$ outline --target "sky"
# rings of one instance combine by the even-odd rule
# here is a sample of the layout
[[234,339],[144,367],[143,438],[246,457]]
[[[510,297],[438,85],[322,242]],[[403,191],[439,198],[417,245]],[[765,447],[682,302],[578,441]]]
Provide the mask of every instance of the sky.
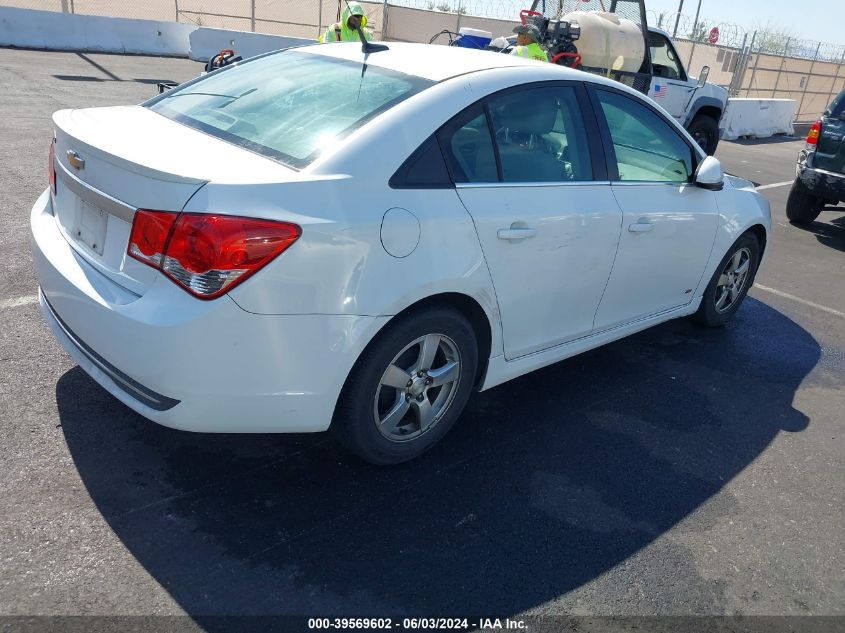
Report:
[[[803,2],[794,0],[701,0],[701,17],[711,21],[737,24],[743,26],[750,31],[769,25],[778,31],[782,29],[798,38],[845,45],[845,13],[842,6],[842,0],[804,0]],[[646,10],[658,13],[665,11],[672,13],[677,12],[680,0],[646,0]],[[694,18],[698,0],[684,0],[683,14]]]

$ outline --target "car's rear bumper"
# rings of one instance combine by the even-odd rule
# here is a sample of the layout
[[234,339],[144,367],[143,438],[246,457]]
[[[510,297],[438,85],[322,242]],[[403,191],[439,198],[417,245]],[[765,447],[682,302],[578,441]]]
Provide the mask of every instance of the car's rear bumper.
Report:
[[197,300],[162,276],[142,296],[134,295],[98,272],[74,251],[58,228],[51,210],[49,193],[45,191],[32,209],[33,255],[41,288],[40,299],[43,315],[58,340],[85,371],[115,397],[140,414],[163,425],[186,430],[208,432],[308,432],[328,429],[339,392],[362,348],[386,318],[339,315],[257,315],[246,312],[227,296],[211,301]]
[[830,171],[818,168],[814,164],[814,154],[805,150],[800,151],[796,170],[796,174],[804,186],[815,195],[830,201],[845,201],[845,174]]

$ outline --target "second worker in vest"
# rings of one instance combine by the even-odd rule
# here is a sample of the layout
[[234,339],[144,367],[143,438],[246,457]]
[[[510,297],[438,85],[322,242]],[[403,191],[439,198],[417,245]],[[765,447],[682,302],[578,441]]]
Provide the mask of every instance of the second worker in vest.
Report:
[[529,23],[516,26],[512,32],[517,33],[517,44],[509,54],[541,61],[548,61],[548,57],[544,49],[539,45],[540,33],[536,25]]
[[360,41],[357,29],[359,25],[365,37],[369,41],[370,37],[365,28],[364,28],[367,23],[367,18],[362,7],[358,2],[349,1],[343,9],[340,22],[334,24],[328,27],[318,40],[322,43]]

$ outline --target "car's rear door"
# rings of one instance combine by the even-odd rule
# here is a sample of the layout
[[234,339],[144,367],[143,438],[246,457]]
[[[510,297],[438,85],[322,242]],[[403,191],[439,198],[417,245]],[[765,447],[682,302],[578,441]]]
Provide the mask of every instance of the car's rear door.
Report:
[[593,92],[600,124],[603,128],[612,190],[623,212],[623,222],[618,252],[608,284],[595,318],[595,330],[603,330],[688,304],[694,296],[712,249],[718,223],[718,209],[714,192],[698,187],[692,183],[696,156],[692,147],[662,114],[642,100],[619,91],[602,88]]
[[606,178],[606,169],[596,124],[583,87],[576,83],[531,84],[497,94],[465,111],[437,135],[451,167],[460,199],[472,217],[491,274],[502,319],[505,357],[510,360],[591,333],[593,316],[610,273],[619,238],[621,215]]

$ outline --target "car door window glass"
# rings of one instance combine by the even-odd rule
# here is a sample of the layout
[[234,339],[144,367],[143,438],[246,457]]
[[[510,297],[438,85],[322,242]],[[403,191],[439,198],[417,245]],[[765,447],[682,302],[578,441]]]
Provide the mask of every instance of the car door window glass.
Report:
[[492,98],[488,104],[495,136],[504,182],[563,182],[591,180],[593,176],[584,124],[574,88],[563,87],[533,88],[509,92]]
[[671,43],[665,36],[657,33],[649,33],[650,51],[653,73],[656,76],[663,78],[685,80],[685,73],[675,50]]
[[671,126],[652,110],[628,97],[615,93],[599,90],[597,93],[608,124],[619,173],[619,180],[627,181],[674,182],[688,182],[693,171],[693,157],[691,148]]
[[474,107],[470,113],[463,113],[442,128],[438,135],[441,146],[455,183],[494,183],[499,181],[495,153],[485,112],[481,107]]

